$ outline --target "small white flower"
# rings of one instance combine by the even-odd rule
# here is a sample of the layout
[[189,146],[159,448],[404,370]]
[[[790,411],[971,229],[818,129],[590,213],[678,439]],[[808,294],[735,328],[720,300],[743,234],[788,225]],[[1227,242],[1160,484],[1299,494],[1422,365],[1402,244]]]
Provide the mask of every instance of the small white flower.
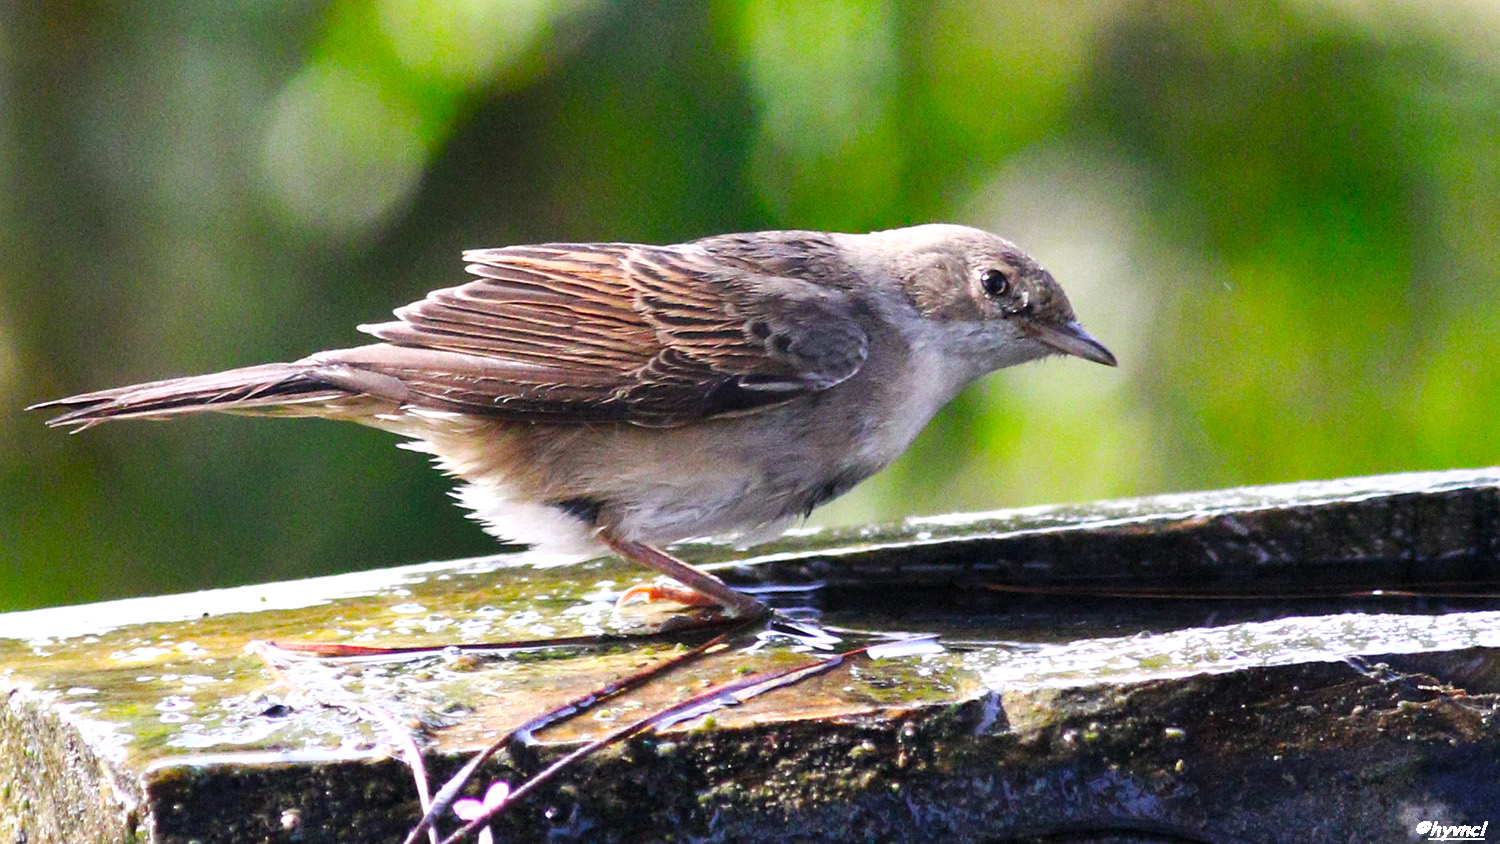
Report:
[[[504,804],[509,797],[511,790],[510,785],[504,781],[496,781],[490,785],[482,800],[466,798],[455,801],[452,806],[452,811],[462,820],[471,821]],[[478,844],[493,844],[492,832],[487,828],[479,832]]]

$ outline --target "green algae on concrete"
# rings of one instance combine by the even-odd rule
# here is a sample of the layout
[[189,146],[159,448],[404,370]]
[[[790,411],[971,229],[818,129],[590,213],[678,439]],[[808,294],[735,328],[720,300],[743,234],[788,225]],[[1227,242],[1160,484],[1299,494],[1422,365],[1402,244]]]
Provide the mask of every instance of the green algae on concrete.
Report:
[[[573,745],[723,682],[901,632],[942,634],[920,645],[857,659],[825,675],[605,751],[522,805],[497,826],[498,841],[988,841],[1089,834],[1104,840],[1300,841],[1409,839],[1419,820],[1458,824],[1500,804],[1500,744],[1494,712],[1500,674],[1500,601],[1487,598],[1500,578],[1500,470],[1357,479],[909,521],[897,527],[798,533],[745,557],[719,544],[693,543],[678,550],[737,582],[796,586],[778,597],[808,622],[743,633],[726,649],[551,729],[497,761],[484,776],[516,781]],[[635,632],[662,618],[614,610],[615,596],[647,575],[615,559],[572,564],[524,553],[285,583],[0,616],[0,834],[28,841],[399,841],[419,813],[410,774],[394,748],[391,723],[419,741],[437,778],[490,740],[554,705],[685,650],[686,644],[638,640],[490,656],[444,651],[399,659],[301,660],[282,668],[292,686],[280,685],[248,645],[253,639],[426,647]],[[352,700],[385,713],[383,724],[328,702]],[[1143,597],[1174,586],[1196,595],[1187,602]]]

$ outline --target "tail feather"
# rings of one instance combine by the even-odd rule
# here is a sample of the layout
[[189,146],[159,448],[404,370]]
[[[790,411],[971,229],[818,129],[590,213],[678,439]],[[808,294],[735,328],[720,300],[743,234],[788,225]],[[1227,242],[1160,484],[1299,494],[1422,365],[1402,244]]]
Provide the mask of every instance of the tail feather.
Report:
[[27,409],[63,409],[63,413],[47,421],[48,426],[72,428],[76,432],[109,420],[130,418],[161,419],[202,411],[250,412],[310,403],[323,403],[353,395],[352,390],[332,384],[320,367],[298,363],[275,363],[236,369],[218,373],[165,380],[87,393],[37,404]]

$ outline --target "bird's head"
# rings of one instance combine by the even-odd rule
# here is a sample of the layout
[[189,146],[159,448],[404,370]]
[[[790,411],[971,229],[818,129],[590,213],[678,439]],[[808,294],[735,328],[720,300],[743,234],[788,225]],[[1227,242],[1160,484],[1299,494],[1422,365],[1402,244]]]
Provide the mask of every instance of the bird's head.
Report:
[[956,346],[951,351],[972,359],[979,370],[988,371],[1056,354],[1070,355],[1110,366],[1118,364],[1112,353],[1081,326],[1063,289],[1047,270],[1013,243],[983,230],[953,225],[925,225],[864,235],[889,269],[890,277],[941,341]]

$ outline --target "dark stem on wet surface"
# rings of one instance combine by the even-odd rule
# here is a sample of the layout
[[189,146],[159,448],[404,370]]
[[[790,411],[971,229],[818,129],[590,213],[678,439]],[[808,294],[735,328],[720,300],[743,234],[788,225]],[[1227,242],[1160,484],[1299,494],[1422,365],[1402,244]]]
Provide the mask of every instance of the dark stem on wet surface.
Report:
[[[456,800],[465,786],[483,764],[511,742],[518,740],[527,741],[534,732],[583,713],[598,703],[635,688],[671,670],[685,665],[723,647],[732,635],[750,627],[750,622],[737,622],[740,629],[727,631],[680,655],[601,687],[542,714],[505,734],[477,754],[440,788],[423,817],[407,836],[404,844],[414,844]],[[512,650],[520,650],[523,643],[516,643]]]
[[[683,702],[654,713],[573,750],[527,780],[513,791],[503,803],[487,810],[444,839],[440,844],[455,844],[482,829],[514,803],[571,766],[604,748],[622,741],[647,730],[659,728],[701,716],[725,706],[737,705],[773,690],[786,687],[834,669],[867,649],[862,647],[793,667],[760,673],[744,679],[723,684]],[[664,669],[684,664],[679,660],[662,667]],[[409,836],[405,844],[414,844],[415,838]],[[565,718],[577,713],[567,712]],[[421,834],[415,830],[413,836]]]

